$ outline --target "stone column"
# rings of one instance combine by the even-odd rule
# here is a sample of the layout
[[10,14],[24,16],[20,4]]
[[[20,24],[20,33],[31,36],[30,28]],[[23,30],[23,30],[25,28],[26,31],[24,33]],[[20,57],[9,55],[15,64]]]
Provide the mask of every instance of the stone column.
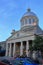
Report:
[[27,40],[26,45],[26,54],[28,58],[29,53],[28,49],[29,51],[29,42]]
[[8,44],[10,44],[9,51],[9,56],[11,56],[11,43]]
[[16,52],[16,44],[14,42],[13,51],[13,58]]
[[6,43],[6,56],[8,56],[8,43]]
[[23,54],[23,42],[21,42],[20,51],[20,56],[24,55]]

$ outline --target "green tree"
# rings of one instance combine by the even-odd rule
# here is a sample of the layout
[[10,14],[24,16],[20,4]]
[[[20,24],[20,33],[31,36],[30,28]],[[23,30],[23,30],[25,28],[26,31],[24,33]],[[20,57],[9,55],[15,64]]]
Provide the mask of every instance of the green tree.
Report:
[[43,37],[38,35],[35,35],[35,39],[33,40],[33,44],[31,45],[30,46],[28,51],[30,51],[30,56],[32,59],[32,54],[34,50],[37,54],[38,51],[38,54],[40,50],[41,51],[43,52]]
[[40,50],[42,54],[43,50],[43,37],[38,35],[35,35],[35,39],[33,41],[33,50],[38,51],[39,52]]
[[43,37],[39,36],[40,35],[35,35],[35,38],[33,42],[34,46],[33,47],[34,50],[41,50],[42,52],[43,48]]

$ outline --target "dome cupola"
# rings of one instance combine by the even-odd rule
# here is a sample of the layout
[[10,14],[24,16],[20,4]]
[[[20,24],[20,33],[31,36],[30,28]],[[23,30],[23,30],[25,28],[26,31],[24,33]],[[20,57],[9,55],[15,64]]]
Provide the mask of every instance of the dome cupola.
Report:
[[21,29],[25,27],[26,29],[26,27],[30,27],[38,25],[38,19],[35,13],[30,10],[32,9],[27,9],[27,10],[26,14],[25,12],[20,21],[21,23]]

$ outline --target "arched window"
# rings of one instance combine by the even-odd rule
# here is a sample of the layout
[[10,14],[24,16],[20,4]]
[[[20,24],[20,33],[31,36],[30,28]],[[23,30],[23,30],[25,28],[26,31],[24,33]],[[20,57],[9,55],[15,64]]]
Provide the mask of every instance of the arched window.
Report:
[[31,24],[31,19],[29,19],[29,24]]
[[25,19],[25,24],[27,24],[27,19]]

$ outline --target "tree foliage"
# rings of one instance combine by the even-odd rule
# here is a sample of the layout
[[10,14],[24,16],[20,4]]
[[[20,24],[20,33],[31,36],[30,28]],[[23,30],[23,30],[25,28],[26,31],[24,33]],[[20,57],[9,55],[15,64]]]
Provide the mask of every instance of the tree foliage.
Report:
[[33,42],[34,44],[33,49],[36,50],[41,50],[42,52],[43,48],[43,37],[39,36],[40,35],[35,35],[35,38]]

